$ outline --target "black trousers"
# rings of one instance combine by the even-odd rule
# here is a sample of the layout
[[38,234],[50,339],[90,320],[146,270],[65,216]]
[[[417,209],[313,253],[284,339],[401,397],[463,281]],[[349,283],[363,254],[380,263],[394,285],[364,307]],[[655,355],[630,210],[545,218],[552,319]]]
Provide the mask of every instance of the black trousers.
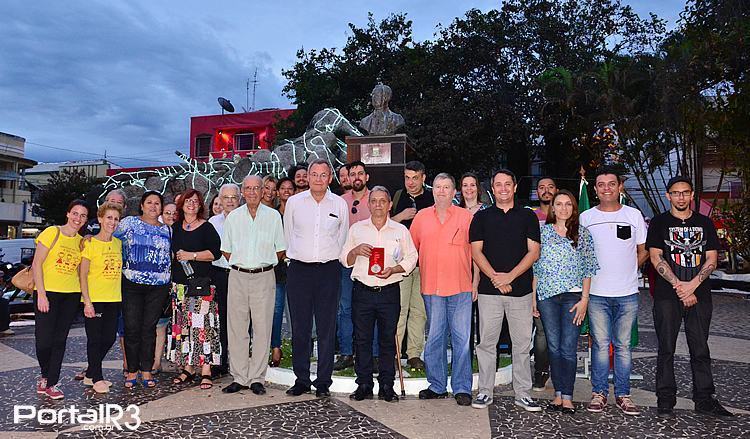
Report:
[[534,356],[534,368],[535,374],[548,373],[549,371],[549,361],[546,337],[542,321],[540,317],[533,317],[533,323],[536,331],[533,342]]
[[94,383],[103,379],[102,362],[105,357],[114,343],[116,338],[118,322],[118,318],[121,306],[120,302],[93,302],[96,315],[94,318],[85,318],[85,329],[87,337],[87,354],[88,366],[86,372],[86,377],[90,378]]
[[60,293],[47,291],[46,295],[49,302],[49,310],[46,314],[39,312],[37,306],[37,292],[33,296],[33,302],[35,313],[35,336],[36,354],[41,370],[42,377],[47,378],[47,386],[51,387],[58,383],[69,331],[79,309],[81,297],[81,293]]
[[712,302],[710,296],[706,299],[701,298],[696,305],[686,309],[679,300],[660,300],[654,301],[653,316],[658,343],[658,350],[656,376],[656,390],[658,406],[662,408],[672,408],[676,403],[676,384],[674,372],[674,356],[678,334],[683,320],[690,356],[690,363],[692,372],[693,392],[693,401],[698,402],[710,399],[715,392],[711,368],[711,361],[708,343],[709,330],[712,314]]
[[[296,376],[296,384],[308,387],[312,384],[318,389],[328,389],[332,383],[331,377],[333,370],[336,327],[336,321],[340,289],[341,264],[336,260],[318,264],[310,264],[292,260],[287,273],[287,294],[292,330],[293,369]],[[313,383],[310,379],[310,364],[312,327],[314,317],[316,326],[318,346],[318,359],[317,378]]]
[[395,375],[395,366],[394,362],[396,353],[395,337],[400,311],[400,288],[398,282],[383,289],[379,292],[370,291],[361,283],[355,280],[352,293],[352,315],[354,330],[355,371],[357,375],[356,384],[373,388],[373,338],[376,325],[378,329],[379,363],[379,371],[378,380],[381,389],[393,386]]
[[215,300],[218,306],[220,342],[222,350],[221,361],[222,368],[228,368],[228,354],[229,350],[228,345],[227,307],[228,282],[229,272],[223,268],[217,267],[213,267],[213,280],[215,288]]
[[140,371],[150,372],[154,362],[154,357],[156,332],[156,326],[169,298],[170,284],[162,285],[146,285],[134,283],[123,277],[122,284],[122,300],[123,317],[125,325],[125,350],[128,366],[128,372],[133,373]]

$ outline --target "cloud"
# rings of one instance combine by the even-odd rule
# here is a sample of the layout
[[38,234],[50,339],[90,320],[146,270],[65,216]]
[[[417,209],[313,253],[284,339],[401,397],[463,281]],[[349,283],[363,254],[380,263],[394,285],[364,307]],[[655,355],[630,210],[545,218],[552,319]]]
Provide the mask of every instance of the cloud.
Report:
[[[31,142],[99,153],[107,149],[109,155],[137,158],[140,153],[161,160],[174,161],[168,149],[187,149],[190,116],[217,113],[216,98],[221,95],[241,97],[241,103],[234,99],[237,108],[244,104],[245,81],[251,68],[258,66],[259,79],[264,84],[257,97],[258,106],[288,106],[280,94],[282,84],[267,66],[273,58],[266,52],[239,53],[219,37],[211,25],[196,18],[192,21],[175,20],[134,3],[118,2],[50,2],[43,4],[13,1],[5,5],[4,24],[0,29],[0,59],[4,60],[0,65],[0,130],[25,137]],[[45,161],[92,157],[45,149],[29,144],[26,155]],[[124,165],[136,166],[134,159]],[[116,163],[129,161],[122,159],[112,159]]]

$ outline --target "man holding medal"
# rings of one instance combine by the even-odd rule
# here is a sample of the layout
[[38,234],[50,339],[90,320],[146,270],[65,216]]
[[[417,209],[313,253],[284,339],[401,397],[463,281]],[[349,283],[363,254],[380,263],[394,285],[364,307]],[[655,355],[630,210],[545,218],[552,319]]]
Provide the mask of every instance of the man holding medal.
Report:
[[413,270],[417,263],[418,255],[408,229],[388,217],[392,203],[389,191],[384,186],[376,186],[369,191],[368,204],[371,217],[353,224],[350,229],[339,259],[345,267],[353,269],[352,312],[354,328],[355,369],[358,387],[349,397],[357,401],[373,398],[372,351],[374,329],[377,321],[379,335],[379,398],[389,402],[399,400],[393,389],[395,374],[394,358],[396,354],[395,335],[400,312],[400,281]]

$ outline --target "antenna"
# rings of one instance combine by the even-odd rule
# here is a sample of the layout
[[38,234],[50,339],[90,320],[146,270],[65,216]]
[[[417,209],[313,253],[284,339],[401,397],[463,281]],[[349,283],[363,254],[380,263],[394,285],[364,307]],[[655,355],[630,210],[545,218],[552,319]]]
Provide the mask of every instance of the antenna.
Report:
[[257,77],[257,66],[255,69],[252,84],[253,82],[253,97],[251,110],[255,110],[256,92],[257,82],[258,84]]

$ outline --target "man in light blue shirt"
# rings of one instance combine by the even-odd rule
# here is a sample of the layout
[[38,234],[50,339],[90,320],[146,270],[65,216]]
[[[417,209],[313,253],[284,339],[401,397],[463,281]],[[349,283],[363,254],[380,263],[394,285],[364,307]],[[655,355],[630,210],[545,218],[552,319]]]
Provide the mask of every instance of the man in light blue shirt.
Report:
[[[249,388],[257,395],[265,394],[264,382],[270,343],[275,295],[275,276],[273,267],[284,258],[286,245],[280,213],[260,203],[261,198],[262,180],[258,175],[248,175],[242,182],[242,193],[247,205],[230,212],[224,223],[221,249],[231,268],[228,289],[228,326],[230,371],[235,381],[221,391],[225,393],[233,393]],[[254,354],[249,358],[249,335],[247,329],[252,315]]]

